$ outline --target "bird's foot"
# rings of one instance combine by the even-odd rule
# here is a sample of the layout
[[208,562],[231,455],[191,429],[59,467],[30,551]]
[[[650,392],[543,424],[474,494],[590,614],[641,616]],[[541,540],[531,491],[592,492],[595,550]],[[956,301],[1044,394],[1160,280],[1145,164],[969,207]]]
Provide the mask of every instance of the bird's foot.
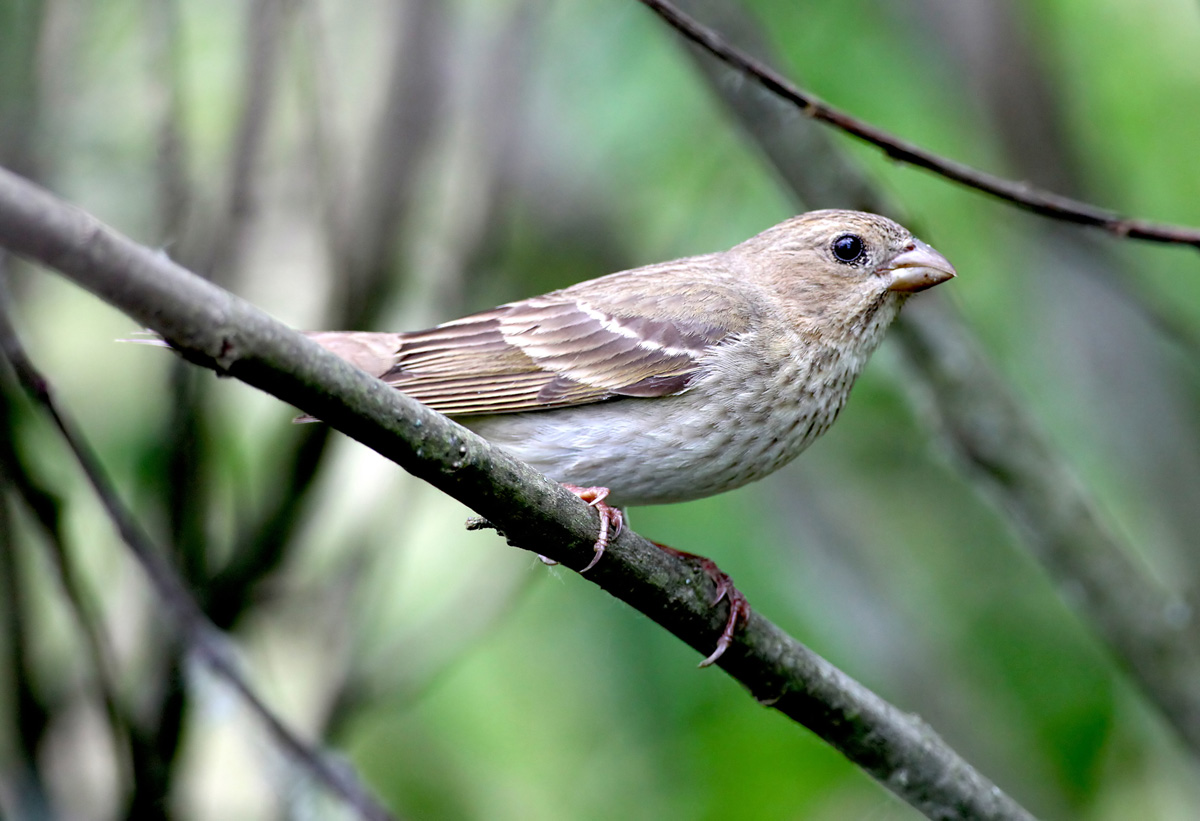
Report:
[[624,526],[624,516],[621,510],[603,502],[611,492],[605,487],[582,487],[569,484],[562,485],[596,510],[600,519],[600,525],[598,537],[594,545],[594,555],[590,562],[579,571],[582,575],[597,564],[611,540],[619,536]]
[[[594,557],[579,573],[585,573],[597,564],[611,540],[619,536],[624,526],[624,515],[620,509],[605,504],[603,500],[607,497],[610,491],[604,487],[582,487],[564,483],[563,487],[570,491],[590,506],[596,509],[600,518],[600,530],[594,546]],[[538,559],[546,565],[558,565],[558,561],[539,554]]]
[[734,585],[730,576],[720,569],[715,562],[706,557],[673,548],[657,542],[653,542],[657,547],[674,556],[697,563],[701,568],[713,581],[716,587],[716,595],[712,603],[714,607],[724,599],[729,601],[729,615],[714,651],[698,665],[703,668],[714,664],[727,650],[739,625],[745,625],[749,619],[750,607],[746,598]]

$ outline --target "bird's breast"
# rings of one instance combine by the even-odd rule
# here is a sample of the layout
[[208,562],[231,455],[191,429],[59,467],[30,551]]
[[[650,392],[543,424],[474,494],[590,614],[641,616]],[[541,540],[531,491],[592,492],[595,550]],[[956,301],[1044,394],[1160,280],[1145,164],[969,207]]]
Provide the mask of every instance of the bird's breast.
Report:
[[741,486],[769,474],[791,461],[830,426],[843,405],[861,364],[833,354],[769,362],[750,358],[743,362],[729,360],[701,373],[687,392],[674,396],[643,399],[629,398],[557,410],[465,419],[465,424],[557,481],[583,486],[610,487],[610,502],[618,506],[670,503],[705,497]]

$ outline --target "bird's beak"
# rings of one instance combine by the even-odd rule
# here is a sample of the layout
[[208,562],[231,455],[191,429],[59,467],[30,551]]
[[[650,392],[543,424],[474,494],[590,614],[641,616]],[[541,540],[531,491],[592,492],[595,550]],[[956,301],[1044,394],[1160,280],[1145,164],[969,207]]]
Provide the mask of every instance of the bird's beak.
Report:
[[946,258],[926,243],[914,238],[906,249],[902,251],[889,262],[877,271],[882,275],[890,275],[891,281],[887,288],[893,291],[912,293],[926,289],[952,278],[956,275],[956,271]]

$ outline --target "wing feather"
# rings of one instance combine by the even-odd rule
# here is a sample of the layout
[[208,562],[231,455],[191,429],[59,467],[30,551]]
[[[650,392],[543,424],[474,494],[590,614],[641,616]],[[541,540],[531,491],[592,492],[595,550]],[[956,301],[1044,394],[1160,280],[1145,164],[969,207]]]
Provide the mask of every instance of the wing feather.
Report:
[[[389,384],[441,412],[458,416],[543,410],[599,402],[622,396],[653,397],[685,392],[712,347],[729,342],[748,327],[753,310],[744,288],[739,288],[717,263],[720,255],[681,261],[695,277],[646,277],[645,269],[612,275],[544,296],[502,306],[418,332],[400,334],[356,335],[356,339],[379,338],[370,346],[374,363],[381,349],[390,353],[389,367],[375,368]],[[332,348],[332,340],[323,339],[314,334],[316,340]]]

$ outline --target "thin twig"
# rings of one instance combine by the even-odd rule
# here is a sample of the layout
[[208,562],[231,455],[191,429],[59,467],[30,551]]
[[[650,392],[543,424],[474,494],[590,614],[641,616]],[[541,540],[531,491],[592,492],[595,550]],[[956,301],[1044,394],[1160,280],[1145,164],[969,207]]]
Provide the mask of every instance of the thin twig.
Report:
[[28,358],[5,311],[0,307],[0,347],[29,396],[44,409],[68,446],[114,525],[142,568],[196,657],[235,690],[294,764],[343,800],[362,818],[380,821],[393,818],[357,780],[349,768],[337,766],[302,740],[281,721],[246,681],[226,648],[226,642],[201,611],[174,571],[166,562],[116,492],[98,459],[72,421],[54,399],[49,383]]
[[[130,726],[127,711],[119,698],[114,669],[114,653],[102,626],[102,619],[77,577],[70,556],[62,523],[62,501],[34,479],[12,438],[15,422],[5,388],[0,387],[0,429],[9,433],[0,444],[0,473],[23,500],[42,531],[47,553],[70,612],[81,634],[112,733],[113,755],[122,788],[130,791],[137,790],[133,775]],[[7,278],[8,254],[0,250],[0,315],[5,313],[10,300]]]
[[[136,791],[133,775],[130,727],[126,710],[119,698],[114,669],[114,655],[93,601],[85,593],[71,562],[61,521],[61,501],[39,485],[28,472],[7,436],[0,445],[0,476],[7,480],[26,505],[41,530],[46,551],[71,615],[80,633],[111,731],[112,751],[122,793]],[[0,430],[11,431],[7,399],[0,394]],[[19,601],[14,601],[13,607],[21,606]]]
[[442,0],[413,0],[393,6],[391,60],[386,70],[382,107],[365,151],[350,224],[339,226],[349,232],[331,243],[345,258],[334,260],[342,286],[336,297],[332,320],[348,328],[370,327],[401,280],[398,236],[406,227],[419,201],[419,180],[435,145],[436,130],[444,125],[449,76],[445,59],[449,25],[447,6]]
[[[1068,600],[1085,618],[1194,752],[1200,754],[1200,648],[1194,627],[1197,617],[1180,596],[1169,593],[1133,561],[1066,464],[993,369],[945,302],[932,295],[905,309],[891,334],[909,368],[910,386],[921,401],[919,418],[932,422],[949,448],[960,457],[975,485],[999,503]],[[860,171],[817,128],[801,121],[781,130],[772,115],[773,107],[760,95],[740,93],[704,67],[709,83],[799,200],[820,196],[888,213],[895,207],[863,178]],[[723,25],[754,41],[758,40],[735,3],[722,3]],[[837,181],[829,177],[827,169],[838,168]]]
[[1041,189],[1027,182],[1008,180],[943,157],[893,135],[828,104],[813,94],[798,87],[780,73],[729,44],[717,33],[699,23],[665,0],[639,0],[684,36],[732,67],[757,81],[766,89],[796,105],[804,115],[835,127],[883,150],[891,159],[923,169],[1038,214],[1063,221],[1100,228],[1118,237],[1173,244],[1187,244],[1200,248],[1200,229],[1123,217],[1118,213]]
[[5,772],[0,779],[0,817],[29,818],[44,816],[50,801],[46,784],[38,764],[42,742],[51,728],[51,720],[57,706],[42,689],[36,686],[32,668],[32,648],[36,645],[28,620],[31,596],[25,582],[16,545],[16,523],[10,508],[7,490],[0,482],[0,624],[5,640],[0,648],[0,660],[7,674],[6,696],[13,719],[7,746]]

